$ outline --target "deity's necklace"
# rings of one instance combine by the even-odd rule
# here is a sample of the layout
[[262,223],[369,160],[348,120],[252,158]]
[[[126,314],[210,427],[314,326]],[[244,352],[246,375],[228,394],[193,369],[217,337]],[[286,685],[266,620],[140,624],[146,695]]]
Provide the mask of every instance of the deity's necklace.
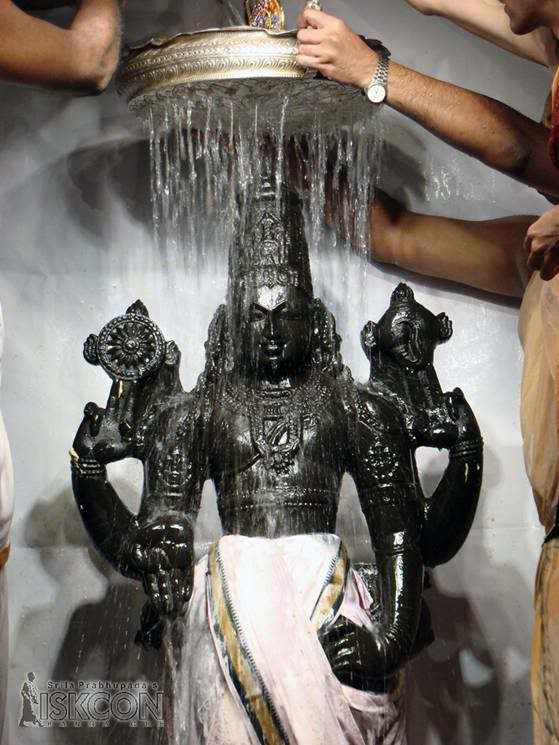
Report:
[[322,407],[323,402],[330,397],[330,389],[325,385],[317,371],[313,371],[305,382],[298,386],[261,388],[244,384],[236,385],[234,391],[232,386],[227,386],[226,396],[229,401],[235,400],[236,408],[248,413],[249,425],[252,440],[257,450],[269,467],[277,473],[285,473],[293,463],[294,458],[302,443],[304,418],[315,416]]

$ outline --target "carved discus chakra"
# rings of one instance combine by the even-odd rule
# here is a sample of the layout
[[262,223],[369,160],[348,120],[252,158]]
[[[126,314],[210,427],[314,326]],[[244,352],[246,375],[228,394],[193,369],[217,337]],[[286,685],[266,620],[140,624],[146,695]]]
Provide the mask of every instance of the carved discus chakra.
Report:
[[166,342],[158,327],[141,311],[130,309],[125,315],[115,318],[104,327],[98,336],[91,334],[84,344],[84,357],[90,364],[100,365],[112,379],[136,382],[147,376],[162,364],[165,356]]

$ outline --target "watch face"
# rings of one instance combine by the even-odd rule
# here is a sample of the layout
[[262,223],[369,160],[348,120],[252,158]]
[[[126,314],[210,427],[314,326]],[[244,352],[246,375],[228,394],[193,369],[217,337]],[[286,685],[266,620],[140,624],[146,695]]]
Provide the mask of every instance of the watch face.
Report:
[[383,102],[386,96],[386,89],[382,84],[376,84],[369,87],[367,91],[367,96],[370,101],[377,104]]

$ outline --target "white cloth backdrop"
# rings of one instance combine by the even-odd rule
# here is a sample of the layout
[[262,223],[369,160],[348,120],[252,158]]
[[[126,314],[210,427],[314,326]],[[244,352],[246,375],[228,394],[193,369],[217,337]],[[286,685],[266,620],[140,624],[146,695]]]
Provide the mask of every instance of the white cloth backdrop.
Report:
[[[199,279],[177,276],[165,291],[152,255],[147,148],[138,138],[135,122],[113,90],[98,98],[87,99],[4,86],[0,88],[0,291],[6,328],[2,405],[14,455],[17,501],[9,565],[11,644],[8,714],[12,743],[82,743],[85,733],[71,729],[19,730],[20,686],[27,671],[35,671],[39,689],[50,679],[158,679],[162,658],[139,652],[132,643],[142,596],[140,588],[114,575],[95,553],[83,529],[71,495],[67,452],[87,400],[105,401],[107,379],[81,359],[82,340],[141,296],[168,337],[175,338],[183,350],[183,381],[191,386],[203,363],[203,341],[212,312],[224,296],[226,258],[211,263]],[[411,666],[408,694],[409,745],[524,745],[530,740],[528,672],[535,562],[542,536],[522,466],[518,413],[521,354],[516,335],[517,307],[494,298],[407,276],[421,301],[437,312],[446,311],[455,323],[455,337],[438,352],[438,370],[445,390],[461,384],[479,418],[486,443],[486,471],[480,507],[471,535],[457,559],[435,572],[434,587],[428,592],[438,641]],[[327,6],[365,34],[382,38],[397,59],[426,72],[499,97],[529,115],[539,117],[549,85],[548,72],[528,62],[514,59],[442,21],[421,17],[399,0],[329,0]],[[383,184],[418,208],[473,219],[543,211],[547,203],[536,194],[458,154],[401,117],[385,111],[387,153]],[[344,282],[341,259],[324,247],[315,281],[317,291],[336,313],[345,357],[357,378],[365,378],[368,366],[359,346],[359,331],[368,318],[377,319],[387,304],[391,288],[405,275],[352,260]],[[136,0],[127,9],[129,37],[193,27],[193,14],[210,3],[188,3]],[[350,488],[344,495],[340,531],[362,552],[364,527]],[[140,730],[114,732],[98,729],[87,732],[87,743],[154,742],[153,733]],[[200,538],[216,534],[216,507],[206,495]],[[138,471],[116,474],[117,487],[133,503]],[[431,451],[423,458],[427,481],[442,466]],[[302,3],[286,0],[291,22]]]

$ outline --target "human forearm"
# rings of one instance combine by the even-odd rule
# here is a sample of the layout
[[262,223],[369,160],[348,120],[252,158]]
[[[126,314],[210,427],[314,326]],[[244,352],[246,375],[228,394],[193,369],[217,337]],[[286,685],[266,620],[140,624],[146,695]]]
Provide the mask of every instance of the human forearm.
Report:
[[120,8],[123,4],[122,0],[81,0],[80,6],[71,27],[71,31],[78,39],[76,43],[83,56],[84,71],[85,79],[90,78],[93,89],[102,90],[108,85],[118,63],[120,51],[121,35],[121,19]]
[[499,2],[488,2],[488,0],[407,0],[409,4],[425,15],[433,15],[445,18],[472,33],[495,44],[508,51],[540,64],[548,66],[557,62],[551,32],[546,29],[519,36],[512,32],[509,19],[505,12],[504,5]]
[[[547,150],[548,133],[545,127],[531,120],[501,103],[486,96],[431,78],[392,61],[390,68],[386,101],[392,107],[415,121],[451,145],[514,178],[551,194],[559,194],[559,173],[551,163]],[[340,20],[319,11],[305,11],[299,25],[308,24],[299,31],[299,62],[339,82],[363,88],[371,82],[377,63],[377,53],[372,50]]]
[[118,62],[120,42],[120,6],[118,0],[82,0],[70,27],[65,29],[21,11],[9,0],[0,0],[0,81],[87,92],[99,92],[107,85]]
[[370,208],[369,219],[370,224],[369,255],[371,260],[395,265],[414,272],[460,283],[468,286],[511,297],[521,297],[530,274],[525,262],[524,241],[527,230],[536,218],[522,215],[483,221],[470,221],[422,214],[409,211],[400,203],[379,190]]
[[427,76],[395,63],[390,64],[387,102],[392,108],[409,117],[447,143],[493,168],[526,184],[551,194],[559,195],[559,174],[552,164],[547,151],[548,130],[542,125],[526,117],[502,103],[491,98]]

